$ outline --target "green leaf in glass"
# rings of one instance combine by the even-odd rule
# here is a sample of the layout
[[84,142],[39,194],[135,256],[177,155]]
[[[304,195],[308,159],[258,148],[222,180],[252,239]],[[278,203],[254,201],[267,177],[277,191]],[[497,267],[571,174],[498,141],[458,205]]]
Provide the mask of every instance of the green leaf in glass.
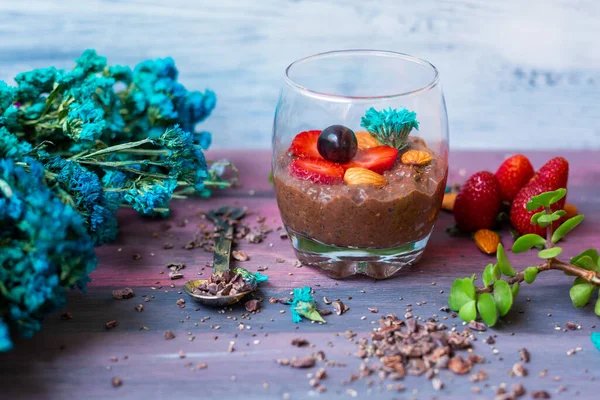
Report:
[[575,307],[580,308],[587,304],[593,292],[597,287],[596,285],[586,282],[584,283],[574,284],[571,288],[569,293],[573,304]]
[[560,225],[554,232],[551,239],[553,243],[556,243],[568,233],[576,227],[583,221],[584,217],[583,215],[578,215],[569,219]]
[[521,253],[530,249],[536,246],[543,245],[547,242],[545,239],[539,235],[535,234],[527,234],[519,237],[514,243],[512,249],[512,253]]
[[459,315],[462,320],[466,322],[469,322],[475,320],[477,315],[476,306],[476,302],[475,300],[471,300],[462,306],[459,311]]
[[499,243],[497,250],[497,258],[499,267],[501,271],[504,275],[512,277],[516,275],[516,272],[508,260],[505,253],[503,246]]
[[498,317],[498,312],[493,298],[490,293],[483,293],[478,297],[477,302],[477,309],[483,320],[490,327],[495,325],[497,321]]
[[500,280],[494,283],[494,287],[493,296],[500,316],[503,316],[507,314],[511,308],[513,303],[513,295],[510,287],[508,283],[504,280]]
[[539,268],[534,266],[530,266],[525,269],[524,274],[524,280],[529,284],[533,283],[535,280],[539,271]]
[[463,305],[475,299],[475,294],[476,290],[475,286],[473,282],[473,278],[464,278],[462,279],[458,279],[453,282],[448,302],[450,308],[455,311],[459,311]]
[[486,287],[488,286],[495,281],[492,270],[493,270],[493,266],[492,264],[488,264],[485,268],[482,274],[482,278],[483,282]]
[[540,251],[539,250],[538,257],[539,257],[543,259],[550,259],[555,257],[561,254],[562,252],[562,248],[558,247],[554,247],[552,248],[544,249]]

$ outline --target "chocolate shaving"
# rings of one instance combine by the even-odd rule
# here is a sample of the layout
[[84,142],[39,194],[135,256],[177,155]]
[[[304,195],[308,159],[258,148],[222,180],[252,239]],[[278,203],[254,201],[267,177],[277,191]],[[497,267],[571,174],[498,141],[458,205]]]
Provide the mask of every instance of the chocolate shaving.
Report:
[[244,305],[247,311],[250,312],[255,312],[259,310],[260,310],[261,306],[260,305],[261,302],[257,299],[253,299],[244,303]]
[[292,346],[301,347],[307,346],[310,344],[309,341],[303,338],[296,338],[291,341]]
[[314,367],[315,363],[315,359],[312,357],[307,357],[303,358],[295,358],[290,361],[289,365],[293,368],[310,368]]
[[175,338],[177,336],[171,331],[169,330],[164,332],[164,339],[166,340],[170,340]]
[[112,294],[113,298],[118,300],[127,299],[131,298],[135,296],[135,292],[130,288],[127,287],[123,289],[116,289],[112,291]]
[[112,329],[118,326],[119,324],[120,323],[116,320],[112,320],[105,323],[106,330],[107,329]]

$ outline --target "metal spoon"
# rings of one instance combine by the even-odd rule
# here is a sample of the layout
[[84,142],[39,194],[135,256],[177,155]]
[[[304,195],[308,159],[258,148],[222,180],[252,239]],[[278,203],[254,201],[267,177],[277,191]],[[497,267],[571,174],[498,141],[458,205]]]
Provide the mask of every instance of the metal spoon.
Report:
[[[221,275],[226,271],[230,269],[230,260],[232,239],[234,228],[228,221],[240,219],[245,213],[244,209],[225,206],[207,213],[207,217],[213,222],[214,226],[219,228],[219,235],[216,239],[214,249],[213,274],[217,274]],[[194,299],[203,304],[214,307],[222,307],[234,304],[238,302],[247,294],[256,289],[257,284],[255,280],[246,280],[250,290],[232,295],[214,295],[194,293],[194,289],[203,284],[207,283],[208,280],[197,279],[188,281],[184,286],[184,291]]]

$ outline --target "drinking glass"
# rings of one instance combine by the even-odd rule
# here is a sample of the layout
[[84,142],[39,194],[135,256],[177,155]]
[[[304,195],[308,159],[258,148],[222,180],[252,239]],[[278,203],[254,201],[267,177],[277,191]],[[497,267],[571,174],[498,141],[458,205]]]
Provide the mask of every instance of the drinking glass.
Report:
[[[298,259],[304,263],[317,266],[333,277],[340,278],[355,274],[365,274],[377,279],[387,278],[404,267],[417,263],[425,249],[439,212],[446,184],[448,165],[448,127],[446,107],[437,69],[427,61],[401,53],[373,50],[342,50],[313,55],[293,62],[285,71],[285,80],[275,112],[272,143],[272,170],[276,195],[281,217]],[[319,149],[322,131],[333,125],[340,125],[351,130],[357,139],[369,132],[376,140],[375,149],[359,147],[351,162],[330,164]],[[411,131],[404,146],[396,146],[397,156],[382,168],[387,161],[379,157],[396,145],[382,140],[365,119],[371,113],[371,125],[377,125],[372,113],[386,119],[391,114],[410,115],[414,112],[418,123]],[[386,180],[385,186],[366,183],[354,183],[349,177],[350,167],[362,174],[370,168]],[[320,172],[326,176],[343,173],[343,180],[320,180]],[[415,160],[415,155],[426,160]],[[312,170],[301,169],[308,165]]]

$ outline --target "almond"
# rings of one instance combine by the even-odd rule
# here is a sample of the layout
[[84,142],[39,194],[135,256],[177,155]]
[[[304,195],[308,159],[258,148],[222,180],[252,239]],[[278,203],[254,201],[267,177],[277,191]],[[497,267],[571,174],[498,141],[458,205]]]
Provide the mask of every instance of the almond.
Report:
[[363,150],[372,147],[380,146],[380,145],[376,138],[372,136],[369,132],[365,131],[361,131],[355,133],[357,140],[358,148],[359,150]]
[[374,186],[380,188],[384,186],[388,183],[385,177],[377,173],[365,168],[356,167],[347,169],[344,176],[344,180],[348,185],[369,184]]
[[500,240],[498,234],[493,231],[486,229],[480,229],[475,233],[474,238],[475,243],[479,249],[483,252],[487,254],[495,254]]
[[427,164],[433,160],[431,154],[425,151],[415,150],[409,150],[403,153],[401,158],[401,162],[406,165],[411,165],[422,166]]
[[563,209],[566,213],[565,217],[563,218],[567,219],[571,218],[577,215],[578,215],[578,211],[577,207],[573,204],[566,203]]
[[445,193],[443,199],[441,208],[444,210],[452,212],[453,211],[454,205],[457,195],[457,193]]

